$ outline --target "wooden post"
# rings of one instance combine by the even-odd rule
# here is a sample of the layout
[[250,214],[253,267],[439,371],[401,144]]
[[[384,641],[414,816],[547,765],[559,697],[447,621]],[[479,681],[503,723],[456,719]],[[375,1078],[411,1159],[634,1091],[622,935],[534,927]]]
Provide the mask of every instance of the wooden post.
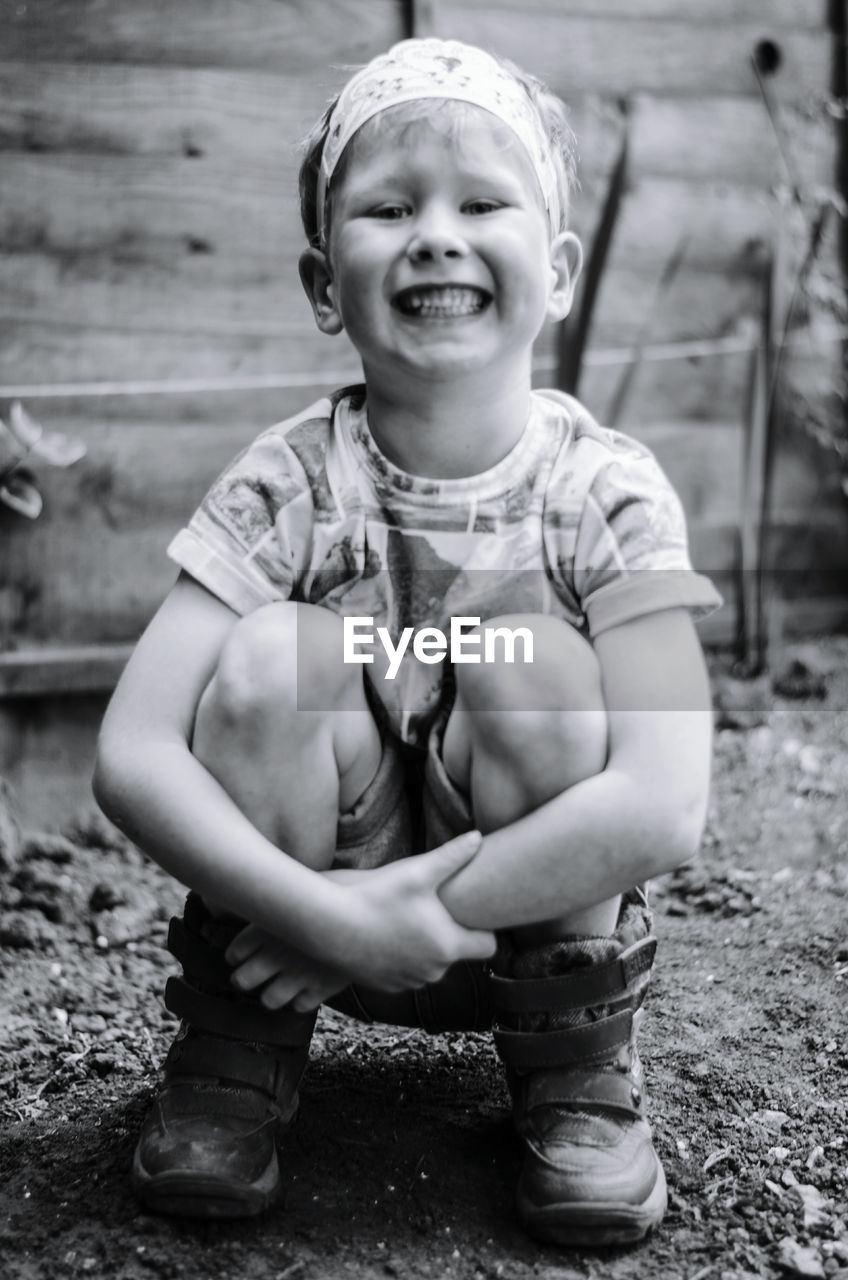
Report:
[[406,0],[406,24],[409,38],[417,38],[437,35],[437,0]]

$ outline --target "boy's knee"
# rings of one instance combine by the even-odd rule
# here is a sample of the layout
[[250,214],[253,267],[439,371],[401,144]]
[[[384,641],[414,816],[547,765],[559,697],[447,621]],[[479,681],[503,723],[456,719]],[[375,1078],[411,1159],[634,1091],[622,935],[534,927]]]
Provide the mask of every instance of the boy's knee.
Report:
[[521,662],[521,641],[516,641],[514,661],[509,662],[502,649],[500,661],[456,667],[457,698],[456,717],[452,729],[452,749],[465,738],[469,748],[512,765],[519,774],[535,774],[546,759],[557,764],[571,782],[601,771],[606,763],[608,744],[608,721],[604,705],[599,665],[591,647],[575,630],[561,620],[545,616],[511,615],[485,624],[505,628],[525,627],[533,633],[532,662]]
[[480,662],[454,665],[458,693],[468,709],[482,712],[535,711],[580,711],[605,713],[600,668],[592,647],[576,630],[563,620],[546,615],[515,614],[489,619],[481,627]]
[[285,710],[334,710],[351,680],[350,669],[342,664],[342,623],[337,616],[319,607],[287,602],[268,604],[241,619],[233,629],[221,653],[214,681],[214,698],[220,712],[234,720]]

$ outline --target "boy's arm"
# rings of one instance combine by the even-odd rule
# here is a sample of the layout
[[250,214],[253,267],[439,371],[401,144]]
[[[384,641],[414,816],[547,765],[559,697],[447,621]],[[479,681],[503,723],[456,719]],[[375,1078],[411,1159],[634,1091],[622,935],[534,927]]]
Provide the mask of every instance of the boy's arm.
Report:
[[212,775],[191,754],[190,745],[197,705],[217,666],[222,647],[239,618],[231,609],[184,574],[152,621],[127,665],[108,709],[101,732],[94,781],[96,799],[114,823],[180,881],[296,947],[374,985],[398,981],[408,986],[430,980],[425,970],[442,970],[457,957],[492,954],[493,939],[458,926],[439,901],[437,887],[476,851],[474,839],[444,847],[397,883],[390,867],[352,889],[299,864],[263,836],[243,814]]
[[609,757],[605,771],[577,784],[518,821],[486,836],[476,859],[444,885],[440,897],[457,920],[468,926],[491,929],[534,923],[593,905],[670,870],[696,853],[706,813],[710,773],[712,718],[709,684],[699,641],[688,610],[674,609],[647,615],[599,634],[593,645],[601,668],[609,725]]

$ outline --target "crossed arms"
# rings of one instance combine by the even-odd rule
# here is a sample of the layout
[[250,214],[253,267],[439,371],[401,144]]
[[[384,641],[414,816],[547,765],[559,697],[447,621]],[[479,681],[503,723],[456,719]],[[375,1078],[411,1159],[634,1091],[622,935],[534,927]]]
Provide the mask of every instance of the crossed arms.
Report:
[[436,980],[455,960],[492,955],[495,930],[545,920],[557,911],[577,911],[674,868],[696,852],[704,820],[709,784],[711,721],[709,689],[700,646],[688,613],[680,608],[652,614],[602,633],[593,644],[601,669],[609,726],[609,757],[604,771],[570,788],[525,817],[484,837],[466,835],[435,851],[364,872],[316,872],[289,857],[258,831],[190,750],[196,709],[238,615],[192,580],[183,575],[153,619],[126,668],[103,722],[94,782],[96,798],[111,820],[176,878],[251,923],[229,951],[237,985],[256,986],[271,969],[271,951],[281,979],[269,999],[310,1008],[352,981],[392,991]]

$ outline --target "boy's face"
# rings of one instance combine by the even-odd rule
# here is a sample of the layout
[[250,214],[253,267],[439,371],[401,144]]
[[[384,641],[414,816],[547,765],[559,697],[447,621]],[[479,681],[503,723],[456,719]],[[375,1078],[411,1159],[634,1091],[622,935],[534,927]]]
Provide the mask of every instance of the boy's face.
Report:
[[310,250],[301,259],[301,274],[320,329],[331,334],[345,329],[362,357],[367,377],[417,374],[440,381],[485,368],[508,378],[519,368],[529,370],[530,349],[546,318],[562,318],[570,307],[579,261],[579,244],[570,232],[553,240],[532,163],[509,129],[484,110],[461,106],[466,116],[456,137],[422,119],[394,128],[365,126],[355,138],[337,190],[333,193],[329,252]]

